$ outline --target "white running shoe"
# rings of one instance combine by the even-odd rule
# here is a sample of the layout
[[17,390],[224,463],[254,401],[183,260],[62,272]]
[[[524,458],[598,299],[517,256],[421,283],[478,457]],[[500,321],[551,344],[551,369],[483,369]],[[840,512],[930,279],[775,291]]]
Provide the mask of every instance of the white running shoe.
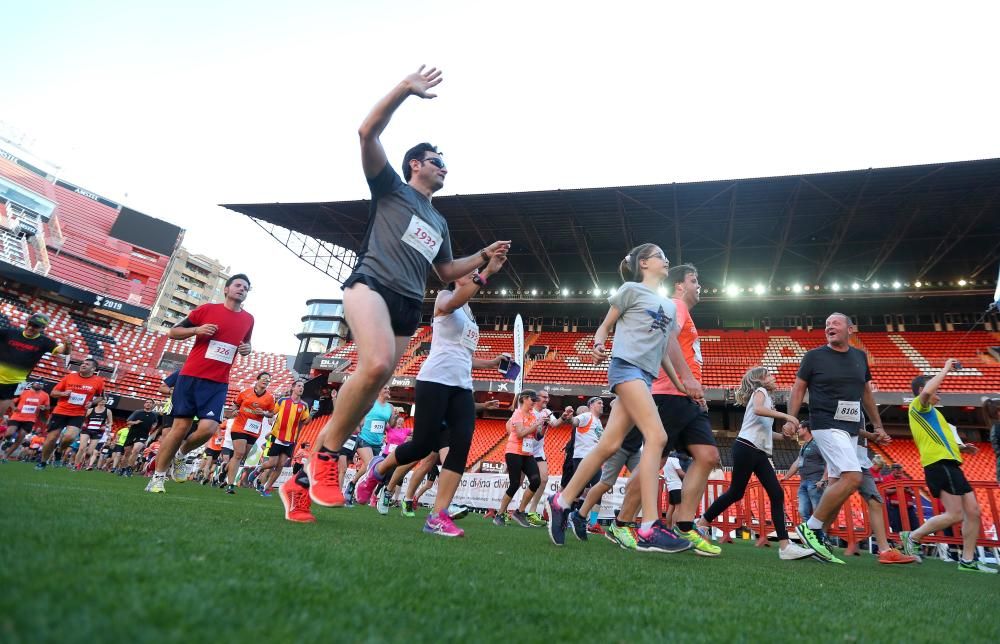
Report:
[[164,483],[165,479],[165,475],[159,475],[155,474],[148,483],[145,489],[146,492],[160,494],[165,493],[165,488]]
[[448,506],[447,511],[449,517],[453,520],[458,520],[466,516],[469,511],[468,507],[452,503]]
[[779,550],[779,556],[780,560],[797,560],[807,558],[815,555],[815,551],[809,548],[801,546],[793,542],[789,542],[787,546]]
[[169,473],[171,480],[178,483],[184,483],[188,478],[188,469],[186,459],[182,457],[178,453],[173,460]]
[[384,515],[388,515],[391,498],[388,489],[384,489],[379,493],[376,505],[376,509],[379,514]]

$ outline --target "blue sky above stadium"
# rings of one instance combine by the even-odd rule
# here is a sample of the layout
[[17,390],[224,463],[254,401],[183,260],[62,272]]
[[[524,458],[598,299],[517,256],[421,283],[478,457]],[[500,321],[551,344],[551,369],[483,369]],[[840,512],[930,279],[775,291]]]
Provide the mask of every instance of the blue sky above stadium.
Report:
[[9,62],[0,94],[0,134],[62,168],[65,179],[187,229],[185,245],[252,275],[255,288],[246,306],[258,319],[255,346],[263,350],[292,353],[305,298],[336,296],[337,285],[278,246],[250,222],[214,205],[220,203],[358,199],[369,195],[360,169],[356,130],[371,105],[404,75],[423,63],[442,67],[445,79],[434,102],[410,99],[383,137],[393,164],[416,141],[429,140],[444,150],[450,172],[444,194],[658,183],[826,171],[994,157],[1000,149],[1000,131],[995,127],[994,34],[1000,8],[972,3],[840,3],[835,8],[796,2],[675,6],[668,3],[507,2],[500,5],[462,2],[137,2],[99,1],[20,3],[4,9],[5,34],[0,50]]

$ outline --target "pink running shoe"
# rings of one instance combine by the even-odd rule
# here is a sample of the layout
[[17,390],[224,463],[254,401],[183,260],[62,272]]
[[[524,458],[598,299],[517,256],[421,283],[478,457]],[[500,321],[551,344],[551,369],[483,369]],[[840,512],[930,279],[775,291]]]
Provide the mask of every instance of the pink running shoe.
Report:
[[464,537],[464,530],[457,527],[449,516],[446,511],[441,513],[430,513],[423,528],[423,532],[430,534],[435,534],[446,537]]
[[378,476],[375,467],[385,459],[380,455],[372,459],[367,470],[358,483],[355,489],[355,501],[360,504],[366,505],[370,502],[374,490],[381,481]]

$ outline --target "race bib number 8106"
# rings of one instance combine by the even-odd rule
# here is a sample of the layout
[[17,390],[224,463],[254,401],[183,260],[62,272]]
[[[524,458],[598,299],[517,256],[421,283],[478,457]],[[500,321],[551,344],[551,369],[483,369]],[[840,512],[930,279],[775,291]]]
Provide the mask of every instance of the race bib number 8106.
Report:
[[860,422],[861,416],[860,401],[838,401],[837,406],[837,410],[834,416],[835,420],[850,422]]

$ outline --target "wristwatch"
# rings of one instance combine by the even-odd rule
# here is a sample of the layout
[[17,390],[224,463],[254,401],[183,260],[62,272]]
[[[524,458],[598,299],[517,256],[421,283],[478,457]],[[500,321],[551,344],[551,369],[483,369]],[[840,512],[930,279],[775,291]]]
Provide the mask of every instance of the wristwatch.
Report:
[[480,287],[485,287],[488,283],[487,279],[478,273],[472,277],[473,284],[474,283]]

